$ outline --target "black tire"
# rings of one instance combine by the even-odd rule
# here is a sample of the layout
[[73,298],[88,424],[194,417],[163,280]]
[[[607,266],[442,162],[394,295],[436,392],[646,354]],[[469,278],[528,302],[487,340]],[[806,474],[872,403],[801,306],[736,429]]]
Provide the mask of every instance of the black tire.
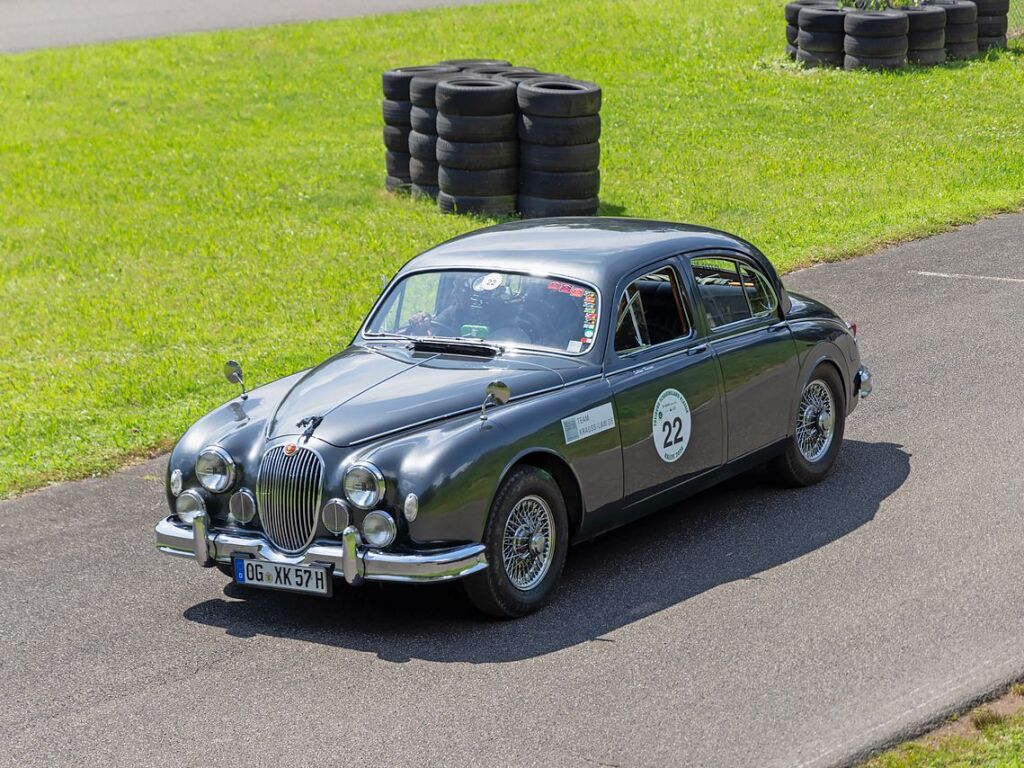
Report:
[[849,70],[865,69],[872,70],[880,70],[899,69],[905,67],[908,60],[906,55],[883,57],[872,57],[856,56],[848,54],[844,58],[844,69]]
[[915,32],[912,31],[908,36],[908,49],[919,51],[944,49],[945,45],[945,28],[932,29]]
[[945,38],[947,50],[951,44],[955,45],[964,44],[976,44],[978,36],[978,23],[974,22],[968,24],[948,25],[945,29]]
[[517,199],[517,208],[525,219],[572,216],[592,216],[596,214],[599,206],[599,197],[594,197],[582,199],[561,199],[543,198],[524,195],[519,195]]
[[518,148],[520,143],[516,141],[492,142],[453,142],[440,137],[437,142],[436,151],[437,162],[450,169],[484,170],[509,168],[518,164],[519,160]]
[[908,63],[923,67],[940,65],[946,61],[947,55],[943,47],[938,49],[914,50],[909,50],[907,55]]
[[839,67],[843,66],[843,52],[841,51],[834,53],[816,53],[808,51],[798,50],[796,56],[796,60],[808,68],[827,67]]
[[837,7],[837,3],[829,0],[795,0],[795,2],[790,2],[785,5],[784,14],[787,24],[795,26],[798,26],[799,12],[801,8],[808,6],[833,7]]
[[844,30],[844,20],[847,13],[844,9],[825,6],[805,6],[800,9],[798,17],[798,25],[800,29],[812,32],[835,33],[842,34]]
[[414,131],[409,134],[408,145],[409,152],[411,156],[422,160],[436,161],[436,151],[437,137],[432,135],[416,132]]
[[597,197],[600,187],[600,172],[596,170],[575,172],[551,172],[523,169],[519,177],[519,189],[523,196],[556,199],[581,199]]
[[522,142],[519,146],[519,167],[544,171],[589,171],[598,169],[600,160],[600,144],[596,142],[585,144],[556,147]]
[[1008,39],[1006,35],[995,37],[978,37],[978,47],[979,51],[982,51],[994,49],[1006,49],[1008,45]]
[[564,80],[573,79],[565,75],[554,73],[530,72],[519,72],[515,73],[504,73],[498,76],[502,78],[518,84],[527,80],[540,79],[557,79]]
[[420,75],[413,78],[409,85],[409,99],[413,106],[426,107],[436,109],[436,87],[439,82],[456,77],[462,78],[468,75],[457,70],[453,72],[443,72]]
[[410,113],[410,122],[412,130],[424,134],[436,134],[436,124],[437,110],[429,107],[422,107],[412,106]]
[[488,76],[503,76],[507,74],[514,74],[537,73],[536,68],[516,66],[492,65],[479,65],[475,66],[467,67],[464,71],[468,73],[478,74]]
[[1009,0],[972,0],[976,4],[979,19],[982,17],[991,17],[1006,16],[1009,11]]
[[539,78],[524,81],[519,84],[516,94],[519,109],[524,113],[533,116],[562,118],[592,116],[600,113],[602,95],[600,87],[593,83],[577,80],[547,79]]
[[453,66],[461,70],[469,67],[494,65],[501,66],[511,66],[511,62],[505,60],[481,58],[470,58],[468,59],[455,59],[442,61],[440,64]]
[[843,46],[845,53],[857,57],[881,58],[898,57],[905,57],[908,49],[908,38],[905,36],[887,38],[873,37],[858,37],[847,35]]
[[386,151],[385,155],[386,167],[388,175],[409,180],[410,177],[409,168],[409,162],[412,156],[407,152],[402,152]]
[[791,24],[787,24],[786,29],[786,42],[791,45],[796,45],[799,30],[798,26]]
[[840,33],[828,33],[799,30],[797,41],[797,49],[818,53],[834,53],[843,51],[844,41],[844,35]]
[[852,11],[846,14],[844,24],[844,30],[847,35],[858,37],[877,37],[881,38],[890,37],[906,36],[909,31],[909,18],[905,12],[893,9],[878,11]]
[[387,191],[398,193],[407,192],[410,190],[410,180],[407,178],[401,178],[390,176],[386,176],[385,184]]
[[785,47],[785,54],[790,60],[795,60],[797,55],[798,50],[796,46],[788,43]]
[[943,7],[938,5],[922,5],[914,7],[905,7],[898,9],[907,14],[909,25],[908,35],[926,31],[944,29],[946,23],[946,13]]
[[509,81],[497,78],[460,77],[442,81],[436,86],[435,99],[439,112],[449,115],[502,115],[514,112],[516,104],[516,86]]
[[[816,367],[805,386],[801,391],[798,401],[802,399],[804,390],[816,382],[821,382],[830,390],[834,411],[834,423],[831,442],[823,455],[815,461],[810,461],[801,453],[795,433],[788,441],[785,450],[769,464],[769,469],[774,479],[784,485],[795,487],[809,486],[821,481],[830,473],[834,466],[840,450],[845,428],[846,404],[846,390],[838,373],[832,365],[824,363]],[[800,410],[792,415],[795,422],[799,417]]]
[[416,158],[411,158],[409,162],[409,175],[413,184],[429,186],[438,186],[438,163],[428,160],[423,160]]
[[976,22],[978,15],[977,6],[969,0],[925,0],[924,4],[927,6],[934,5],[940,6],[946,11],[946,24],[947,30],[952,25],[972,24]]
[[453,115],[439,113],[436,125],[437,132],[440,137],[452,141],[469,141],[478,142],[515,140],[517,136],[517,117],[515,113],[483,116]]
[[[465,591],[471,603],[484,614],[499,618],[512,618],[524,616],[537,610],[549,599],[560,578],[567,554],[569,531],[568,516],[564,500],[557,483],[549,474],[534,467],[524,466],[512,470],[502,483],[493,501],[483,538],[488,564],[487,568],[472,575],[463,580]],[[538,583],[528,590],[516,588],[505,569],[503,549],[507,521],[518,503],[532,496],[541,499],[551,512],[551,534],[548,551],[550,555],[546,570]]]
[[979,47],[976,39],[972,42],[951,44],[947,42],[946,48],[947,60],[963,60],[972,58],[979,54]]
[[382,106],[383,120],[386,125],[407,127],[411,125],[410,118],[411,102],[407,101],[396,101],[385,99]]
[[386,99],[402,101],[410,100],[410,84],[413,78],[419,75],[435,73],[457,73],[458,69],[452,66],[444,65],[427,65],[423,66],[400,67],[385,71],[382,76],[383,84],[383,94]]
[[979,16],[978,21],[978,39],[985,38],[1001,37],[1006,35],[1008,30],[1008,20],[1006,16],[997,16],[993,17]]
[[439,187],[435,185],[424,185],[413,183],[410,188],[411,195],[416,198],[436,200],[439,193]]
[[383,129],[383,137],[385,148],[391,151],[399,151],[404,152],[408,151],[411,128],[402,126],[393,126],[385,125]]
[[437,197],[438,208],[442,213],[455,214],[474,214],[484,216],[508,216],[515,212],[516,195],[492,196],[482,196],[452,195],[440,190]]
[[441,164],[438,171],[438,184],[442,192],[455,196],[469,196],[476,197],[513,195],[518,191],[519,168],[508,168],[481,170],[470,170],[449,168]]
[[599,140],[601,133],[601,120],[599,115],[571,118],[552,118],[520,114],[518,124],[518,133],[521,141],[552,146],[563,146],[593,143]]

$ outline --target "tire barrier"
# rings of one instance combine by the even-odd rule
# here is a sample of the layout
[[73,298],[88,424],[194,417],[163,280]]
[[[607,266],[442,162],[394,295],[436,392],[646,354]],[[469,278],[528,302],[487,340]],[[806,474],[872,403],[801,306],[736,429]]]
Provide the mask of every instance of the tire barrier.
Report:
[[924,7],[935,6],[942,7],[946,14],[946,23],[944,29],[944,45],[947,59],[953,60],[970,58],[978,54],[978,9],[974,2],[967,0],[925,0]]
[[907,65],[909,18],[905,12],[893,9],[877,11],[850,11],[844,17],[844,68],[848,70],[855,69],[898,69]]
[[995,48],[1000,49],[1007,48],[1009,0],[974,0],[978,14],[978,46],[980,52]]
[[[502,216],[518,211],[525,217],[594,215],[598,208],[602,90],[595,84],[494,59],[461,59],[423,67],[401,67],[384,73],[383,113],[387,189],[435,199],[441,212]],[[798,0],[800,6],[827,0]]]
[[798,26],[796,60],[809,67],[843,66],[844,21],[847,14],[845,10],[834,6],[805,4],[797,10]]

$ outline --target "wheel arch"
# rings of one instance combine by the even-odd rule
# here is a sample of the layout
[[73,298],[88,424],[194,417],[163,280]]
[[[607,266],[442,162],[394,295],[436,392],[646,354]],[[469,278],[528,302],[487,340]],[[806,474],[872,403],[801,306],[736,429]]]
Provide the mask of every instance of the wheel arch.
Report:
[[505,466],[494,488],[488,509],[489,514],[499,489],[511,472],[519,466],[531,466],[548,473],[558,485],[565,503],[569,522],[570,540],[581,527],[585,511],[581,486],[578,476],[566,459],[556,452],[547,448],[536,447],[521,451]]
[[844,373],[843,366],[837,361],[837,357],[841,358],[841,354],[831,354],[823,349],[819,354],[809,357],[801,373],[793,405],[794,410],[800,401],[800,396],[804,389],[810,381],[815,370],[821,365],[827,365],[834,369],[843,385],[844,393],[844,408],[848,413],[851,396],[851,377]]

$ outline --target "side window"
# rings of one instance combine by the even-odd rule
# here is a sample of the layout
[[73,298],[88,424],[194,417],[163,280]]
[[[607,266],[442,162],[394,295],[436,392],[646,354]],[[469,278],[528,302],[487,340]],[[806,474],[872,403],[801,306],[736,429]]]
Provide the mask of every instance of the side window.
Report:
[[744,290],[753,316],[758,317],[771,314],[776,308],[776,301],[774,292],[763,275],[745,265],[740,265],[740,272]]
[[707,313],[710,325],[714,328],[750,318],[751,312],[741,281],[737,262],[731,259],[717,258],[693,258],[691,263],[703,305]]
[[620,353],[630,352],[688,336],[692,329],[685,312],[677,275],[673,269],[667,267],[647,274],[633,281],[624,291],[619,301],[615,331],[615,350]]

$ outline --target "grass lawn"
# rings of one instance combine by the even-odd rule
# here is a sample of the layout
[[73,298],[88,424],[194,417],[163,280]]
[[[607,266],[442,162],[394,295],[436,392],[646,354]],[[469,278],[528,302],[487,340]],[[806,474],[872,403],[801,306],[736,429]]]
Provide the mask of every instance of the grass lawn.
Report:
[[783,62],[782,0],[687,0],[678,3],[545,0],[0,56],[0,495],[109,468],[166,445],[194,419],[235,392],[218,373],[224,358],[238,358],[252,385],[313,364],[346,343],[386,274],[423,248],[481,224],[469,218],[440,216],[429,204],[385,195],[380,130],[380,71],[455,56],[489,55],[597,81],[605,88],[602,212],[708,224],[738,233],[762,246],[781,268],[862,252],[881,242],[925,234],[986,213],[1024,205],[1024,132],[1020,96],[1024,91],[1024,43],[972,63],[894,74],[803,72]]

